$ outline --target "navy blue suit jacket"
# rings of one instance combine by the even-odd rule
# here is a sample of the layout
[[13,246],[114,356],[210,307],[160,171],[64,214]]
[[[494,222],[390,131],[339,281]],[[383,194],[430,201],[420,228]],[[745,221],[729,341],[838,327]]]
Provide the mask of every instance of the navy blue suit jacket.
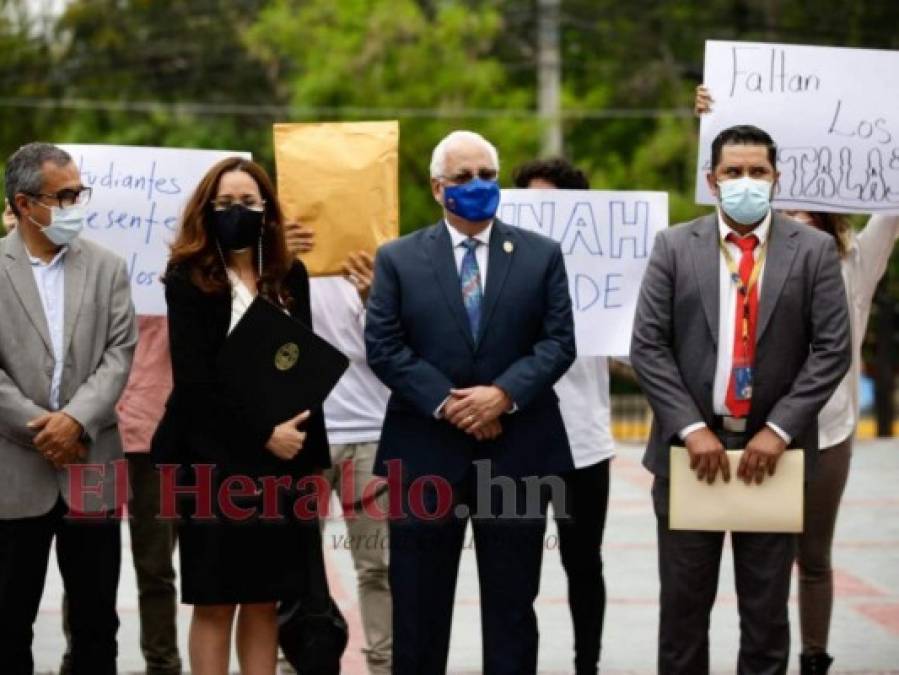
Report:
[[[573,468],[569,444],[552,386],[569,368],[576,354],[571,304],[563,257],[559,246],[550,239],[495,221],[490,237],[487,279],[477,340],[471,335],[450,236],[443,221],[382,246],[376,256],[374,282],[368,303],[365,336],[369,366],[392,392],[386,415],[375,470],[384,476],[386,460],[401,460],[406,479],[432,473],[456,483],[477,459],[491,459],[494,475],[519,477],[559,473]],[[497,440],[480,442],[433,415],[454,388],[496,384],[511,396],[518,410],[500,417],[504,432]]]

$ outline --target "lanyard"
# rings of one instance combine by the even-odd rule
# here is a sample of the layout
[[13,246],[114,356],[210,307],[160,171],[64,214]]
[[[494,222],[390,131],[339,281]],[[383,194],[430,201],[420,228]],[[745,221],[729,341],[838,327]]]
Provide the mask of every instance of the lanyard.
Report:
[[742,337],[744,344],[748,342],[749,337],[750,293],[757,283],[765,261],[767,252],[767,240],[761,246],[758,257],[753,266],[748,283],[744,285],[740,274],[738,265],[722,239],[719,236],[719,246],[724,257],[731,279],[735,284],[742,299],[743,310],[742,315]]

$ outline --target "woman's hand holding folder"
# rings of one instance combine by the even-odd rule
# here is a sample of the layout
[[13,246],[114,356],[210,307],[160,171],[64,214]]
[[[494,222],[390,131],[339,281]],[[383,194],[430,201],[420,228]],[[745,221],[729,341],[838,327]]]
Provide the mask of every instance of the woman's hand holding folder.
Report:
[[267,449],[280,459],[287,461],[293,459],[301,450],[305,441],[306,433],[298,429],[299,425],[307,421],[311,412],[307,410],[275,427],[266,445]]

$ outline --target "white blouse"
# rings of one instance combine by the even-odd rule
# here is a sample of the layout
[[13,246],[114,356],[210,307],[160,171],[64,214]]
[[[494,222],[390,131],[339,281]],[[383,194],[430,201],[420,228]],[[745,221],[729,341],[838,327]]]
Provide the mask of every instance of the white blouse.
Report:
[[232,269],[228,268],[227,273],[232,289],[232,302],[231,317],[228,333],[229,335],[242,318],[255,297],[254,295],[240,279],[239,277]]
[[895,243],[899,235],[899,216],[874,215],[857,235],[852,233],[849,249],[841,264],[848,302],[852,340],[852,356],[850,369],[820,413],[818,421],[819,431],[819,448],[825,449],[843,442],[854,433],[859,417],[859,384],[861,369],[861,346],[865,335],[873,297],[878,284],[885,271]]

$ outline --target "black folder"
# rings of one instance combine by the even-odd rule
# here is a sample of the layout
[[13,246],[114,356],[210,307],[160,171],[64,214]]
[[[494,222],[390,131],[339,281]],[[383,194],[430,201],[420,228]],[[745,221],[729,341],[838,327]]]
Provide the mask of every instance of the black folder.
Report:
[[346,356],[299,321],[293,318],[264,298],[257,296],[228,337],[219,355],[218,363],[223,385],[230,399],[240,401],[244,410],[260,425],[273,427],[290,419],[302,411],[320,409],[325,399],[348,367],[349,361]]

